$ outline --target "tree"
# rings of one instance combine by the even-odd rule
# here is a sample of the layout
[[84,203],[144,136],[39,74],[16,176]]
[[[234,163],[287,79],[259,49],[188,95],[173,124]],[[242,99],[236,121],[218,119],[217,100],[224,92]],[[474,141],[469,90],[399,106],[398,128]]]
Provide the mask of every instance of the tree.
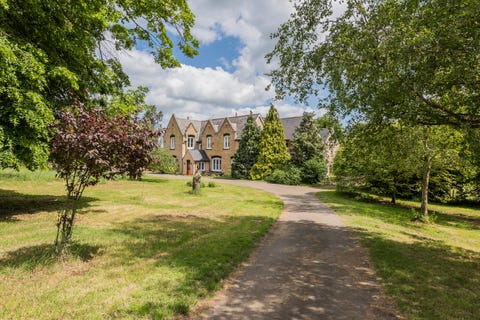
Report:
[[356,124],[351,126],[335,158],[334,165],[334,173],[338,188],[349,190],[363,190],[391,197],[391,202],[395,203],[398,195],[411,196],[417,187],[420,158],[418,154],[418,136],[412,131],[397,124],[386,125],[382,127],[366,124]]
[[433,172],[438,175],[448,174],[449,170],[459,167],[460,160],[459,156],[463,138],[461,132],[446,126],[403,126],[398,123],[389,123],[380,128],[371,124],[358,124],[350,130],[334,163],[334,170],[339,187],[349,187],[355,189],[364,189],[378,194],[390,195],[394,204],[398,194],[414,193],[418,194],[417,186],[420,186],[421,206],[421,212],[424,217],[428,216],[428,204],[430,181]]
[[26,164],[31,170],[46,165],[49,151],[49,136],[48,127],[54,116],[44,95],[47,88],[46,71],[44,65],[46,58],[41,51],[28,44],[19,45],[11,42],[0,30],[0,152],[0,168],[7,167],[17,168],[22,164]]
[[316,122],[313,117],[314,113],[304,112],[299,127],[296,128],[293,134],[293,138],[291,142],[291,147],[290,151],[291,157],[291,162],[298,167],[302,167],[305,162],[311,159],[324,160],[324,146],[320,132]]
[[149,169],[155,172],[160,173],[175,173],[178,169],[178,165],[175,158],[171,154],[167,149],[163,148],[156,148],[152,153],[152,157],[153,157],[152,161],[149,166]]
[[283,126],[277,111],[273,104],[272,104],[265,119],[264,127],[262,131],[258,148],[259,152],[256,163],[252,167],[250,171],[250,177],[255,180],[262,179],[266,177],[272,173],[274,169],[280,168],[288,163],[290,156],[287,149],[283,127]]
[[59,212],[57,224],[57,234],[55,242],[55,249],[57,254],[61,255],[70,241],[76,214],[77,203],[81,198],[86,187],[97,184],[101,178],[109,179],[118,174],[128,173],[131,178],[138,178],[142,171],[151,159],[151,151],[157,146],[158,132],[151,131],[148,121],[137,116],[121,115],[109,116],[105,109],[87,108],[83,103],[78,103],[71,107],[60,110],[57,115],[57,121],[51,125],[54,135],[51,141],[51,159],[58,175],[66,181],[67,203],[64,209]]
[[[174,67],[180,65],[174,54],[173,36],[178,39],[178,47],[186,56],[191,57],[197,54],[198,42],[190,33],[194,23],[194,17],[185,0],[154,0],[150,1],[128,0],[103,1],[99,0],[67,0],[63,1],[45,0],[2,0],[0,4],[0,103],[0,166],[16,166],[23,164],[33,168],[45,163],[48,156],[48,123],[53,120],[54,111],[77,100],[92,105],[92,99],[102,106],[124,95],[125,90],[130,84],[127,76],[123,71],[116,54],[117,50],[131,49],[139,42],[149,47],[157,63],[164,67]],[[173,35],[166,30],[176,30]]]
[[301,101],[307,101],[310,94],[318,95],[320,90],[327,89],[331,94],[320,104],[327,105],[334,111],[361,117],[368,121],[400,120],[413,124],[447,124],[480,128],[480,92],[477,87],[480,74],[480,29],[477,24],[480,11],[480,2],[476,0],[443,0],[421,1],[416,0],[346,1],[346,10],[340,14],[332,15],[332,0],[306,0],[296,2],[295,11],[288,22],[284,23],[272,37],[278,40],[275,48],[267,57],[269,62],[279,61],[279,67],[271,73],[273,83],[279,96],[292,95]]
[[248,117],[242,134],[238,149],[235,154],[233,158],[232,169],[232,178],[243,179],[249,178],[249,173],[252,167],[257,160],[259,149],[258,150],[261,133],[261,129],[257,125],[254,120],[252,114]]

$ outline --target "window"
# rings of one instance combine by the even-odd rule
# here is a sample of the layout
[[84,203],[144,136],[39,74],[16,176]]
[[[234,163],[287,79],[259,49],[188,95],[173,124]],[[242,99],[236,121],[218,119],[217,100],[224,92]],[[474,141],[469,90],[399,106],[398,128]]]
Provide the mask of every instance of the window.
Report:
[[206,135],[206,149],[212,149],[212,138],[209,134],[207,137]]
[[175,137],[176,136],[172,135],[170,137],[170,148],[171,150],[175,149]]
[[202,144],[200,141],[198,144],[198,150],[202,150]]
[[194,137],[193,135],[189,135],[187,141],[187,148],[190,149],[194,149]]
[[205,171],[205,162],[200,162],[198,166],[198,169],[201,171]]
[[224,137],[224,144],[223,148],[226,149],[230,149],[230,136],[229,134],[225,134]]
[[212,171],[219,172],[221,172],[221,157],[213,157],[212,160]]

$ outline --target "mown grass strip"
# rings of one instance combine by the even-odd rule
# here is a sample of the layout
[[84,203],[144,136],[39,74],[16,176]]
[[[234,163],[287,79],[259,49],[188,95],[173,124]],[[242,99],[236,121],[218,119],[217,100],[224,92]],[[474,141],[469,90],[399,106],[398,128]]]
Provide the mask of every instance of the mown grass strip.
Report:
[[[363,245],[369,249],[372,261],[378,274],[383,280],[388,294],[395,299],[401,312],[409,319],[478,319],[480,312],[480,228],[477,223],[480,219],[480,212],[472,209],[449,206],[434,206],[436,213],[435,222],[429,224],[412,221],[412,209],[380,203],[366,202],[332,191],[324,191],[317,194],[318,198],[330,206],[359,236]],[[471,220],[462,219],[467,215]]]

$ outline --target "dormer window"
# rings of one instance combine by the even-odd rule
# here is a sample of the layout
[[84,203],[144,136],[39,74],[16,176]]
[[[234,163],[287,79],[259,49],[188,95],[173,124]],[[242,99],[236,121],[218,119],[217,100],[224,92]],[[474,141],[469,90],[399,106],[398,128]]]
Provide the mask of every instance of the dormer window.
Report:
[[194,149],[194,143],[195,137],[193,135],[189,135],[187,141],[187,148],[190,149]]
[[170,137],[170,149],[173,150],[175,149],[175,137],[176,136],[172,135]]
[[230,149],[230,136],[229,134],[225,134],[224,137],[224,142],[223,149]]
[[209,134],[207,137],[206,135],[206,149],[212,149],[212,138]]

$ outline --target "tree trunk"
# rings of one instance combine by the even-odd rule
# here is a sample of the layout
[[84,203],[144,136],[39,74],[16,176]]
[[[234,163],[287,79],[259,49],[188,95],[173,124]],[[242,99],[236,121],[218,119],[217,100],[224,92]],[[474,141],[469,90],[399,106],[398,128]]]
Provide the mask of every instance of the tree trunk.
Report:
[[197,171],[193,177],[192,189],[194,193],[200,191],[201,183],[201,175],[200,170],[197,170]]
[[423,217],[427,217],[428,215],[428,200],[429,182],[431,170],[432,163],[432,159],[430,156],[426,156],[425,159],[423,171],[423,175],[421,189],[421,213]]
[[396,193],[394,190],[391,195],[391,202],[392,204],[396,204]]

